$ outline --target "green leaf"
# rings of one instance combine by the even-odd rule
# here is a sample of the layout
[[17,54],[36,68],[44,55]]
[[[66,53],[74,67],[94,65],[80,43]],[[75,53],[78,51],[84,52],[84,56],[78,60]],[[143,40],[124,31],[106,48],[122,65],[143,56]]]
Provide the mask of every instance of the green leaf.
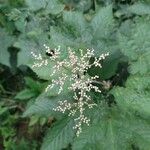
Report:
[[81,1],[77,1],[77,2],[74,7],[79,11],[86,12],[90,9],[92,5],[92,1],[90,0],[83,0]]
[[128,57],[130,64],[130,71],[132,74],[141,73],[139,74],[144,74],[150,71],[149,65],[150,63],[150,21],[145,19],[146,18],[140,18],[142,19],[137,19],[135,24],[133,24],[131,29],[129,33],[128,31],[128,35],[127,35],[120,33],[118,35],[120,48],[124,55],[125,55]]
[[31,90],[29,89],[25,89],[21,91],[22,92],[17,93],[17,96],[16,94],[15,99],[24,100],[26,100],[36,96],[37,94]]
[[47,123],[47,118],[41,117],[39,121],[41,126],[42,126]]
[[45,87],[45,83],[40,83],[39,81],[33,80],[33,79],[29,77],[25,77],[25,82],[27,86],[28,87],[33,91],[36,93],[41,93],[41,92]]
[[30,106],[27,109],[24,113],[23,115],[24,117],[34,115],[32,114],[41,115],[39,116],[44,115],[48,115],[52,113],[54,106],[55,108],[55,103],[56,103],[55,101],[45,97],[41,96],[40,96],[36,99],[35,103]]
[[102,67],[99,73],[100,78],[104,79],[108,79],[114,75],[115,75],[118,68],[118,65],[122,57],[120,53],[118,52],[111,54],[110,52],[110,57],[109,55],[103,63],[102,62]]
[[30,63],[32,60],[33,62],[33,59],[31,55],[32,48],[33,49],[38,49],[38,47],[35,42],[30,41],[25,39],[20,39],[14,43],[14,47],[21,49],[18,54],[18,66],[21,65],[26,65]]
[[79,33],[80,36],[82,36],[82,34],[86,29],[87,25],[84,17],[82,13],[78,12],[69,12],[65,11],[63,14],[63,18],[64,22],[65,23],[70,26],[73,27],[76,32]]
[[[101,147],[100,143],[99,142],[99,147],[96,146],[96,144],[97,142],[102,140],[103,136],[104,135],[100,134],[102,129],[101,130],[101,126],[99,125],[95,126],[97,125],[93,126],[95,125],[90,125],[90,127],[83,130],[83,131],[78,138],[76,138],[73,144],[73,150],[85,150],[83,149],[89,150],[87,149],[91,150],[90,149],[91,144],[92,146],[94,145],[95,150],[96,150]],[[89,145],[89,149],[88,147]]]
[[45,138],[43,143],[42,146],[41,150],[60,150],[67,147],[69,143],[71,143],[73,140],[73,138],[75,134],[75,130],[73,130],[73,120],[70,118],[66,118],[62,120],[56,122],[53,127],[49,129],[48,133]]
[[141,91],[146,91],[150,89],[150,76],[148,75],[141,76],[135,75],[131,75],[133,76],[130,76],[126,82],[126,87],[134,90],[140,91],[143,92]]
[[59,45],[61,46],[61,50],[65,50],[64,51],[64,55],[66,55],[66,51],[65,49],[68,47],[75,47],[76,43],[75,42],[75,38],[70,34],[66,33],[59,29],[55,27],[51,27],[50,33],[51,35],[50,43],[51,41],[52,48],[55,47],[57,47]]
[[150,99],[149,101],[150,94],[146,93],[142,92],[144,93],[139,93],[131,89],[121,88],[116,88],[113,93],[114,93],[115,99],[117,103],[121,108],[121,109],[126,111],[130,110],[132,111],[141,113],[141,114],[146,116],[150,116]]
[[42,34],[41,32],[39,33],[35,32],[35,39],[32,37],[30,37],[30,39],[26,37],[21,37],[14,43],[14,47],[19,48],[20,50],[18,54],[18,66],[23,65],[32,65],[32,64],[34,60],[31,54],[31,51],[33,51],[37,54],[42,53],[42,55],[45,55],[45,53],[43,45],[48,42],[47,41],[48,39],[46,34]]
[[34,125],[39,121],[39,117],[37,116],[32,116],[30,119],[29,126],[33,126]]
[[129,6],[127,10],[132,13],[139,15],[145,15],[150,14],[150,5],[149,5],[145,3],[136,3],[134,4],[130,6]]
[[[119,125],[120,120],[117,120],[117,117],[116,119],[113,113],[111,116],[106,116],[100,119],[100,121],[95,124],[96,123],[91,124],[90,127],[87,127],[83,129],[83,131],[79,137],[75,139],[75,141],[73,145],[73,150],[83,150],[85,149],[90,150],[94,145],[94,149],[97,150],[99,149],[104,150],[118,150],[122,149],[124,150],[128,145],[127,140],[126,142],[127,135],[126,135],[122,132],[120,132],[121,127],[119,127],[124,124],[121,124]],[[122,142],[123,135],[124,137],[123,141]],[[120,121],[123,122],[123,120]]]
[[107,58],[106,56],[106,59],[100,64],[102,64],[102,68],[97,68],[95,67],[94,69],[94,67],[90,69],[89,74],[94,76],[95,75],[101,76],[100,77],[102,80],[107,79],[108,79],[114,75],[115,75],[116,71],[117,71],[118,65],[122,57],[121,53],[116,51],[117,52],[111,53],[110,54]]
[[34,114],[41,116],[46,115],[46,116],[55,115],[56,112],[53,111],[53,108],[57,107],[58,103],[58,101],[68,99],[66,100],[71,100],[72,97],[73,96],[68,93],[65,93],[65,95],[60,95],[53,97],[49,97],[45,96],[48,94],[46,93],[44,93],[40,95],[32,105],[28,107],[26,111],[24,113],[24,117],[33,115]]
[[[91,24],[90,24],[93,30],[90,32],[92,32],[91,47],[95,49],[95,53],[98,58],[102,53],[104,53],[109,52],[110,54],[109,58],[107,58],[110,63],[111,64],[112,64],[112,68],[114,68],[114,70],[112,70],[112,74],[116,69],[118,68],[116,68],[118,64],[117,59],[118,61],[117,57],[121,56],[120,55],[119,49],[118,46],[118,42],[116,36],[116,31],[115,33],[116,27],[115,29],[116,24],[114,18],[113,19],[112,5],[108,5],[108,6],[100,8],[98,12],[96,13],[94,17],[91,21]],[[105,77],[105,73],[103,74],[104,78],[105,78],[109,77],[109,73],[108,75],[106,71],[103,71],[106,72],[106,76]],[[116,59],[113,64],[112,62],[115,58],[116,57],[117,61]],[[107,61],[105,61],[106,63],[107,66]]]
[[24,33],[25,32],[25,28],[27,23],[26,18],[28,14],[28,12],[24,11],[19,11],[21,10],[15,8],[11,10],[11,11],[8,15],[9,20],[10,20],[14,21],[15,27],[16,25],[17,30]]
[[[102,150],[120,150],[120,149],[124,150],[131,149],[132,145],[136,143],[138,146],[139,144],[142,150],[147,150],[148,146],[150,146],[150,139],[149,132],[150,127],[148,123],[145,121],[135,117],[130,114],[124,114],[117,110],[118,111],[111,111],[106,115],[101,118],[99,122],[95,123],[93,123],[88,127],[84,128],[82,132],[79,137],[75,138],[73,145],[73,150],[90,150],[92,149],[97,150],[101,149]],[[141,141],[139,143],[140,138],[145,144],[144,146],[144,144],[140,145]]]
[[14,38],[13,36],[8,35],[8,34],[4,29],[0,28],[0,43],[1,47],[0,54],[0,63],[4,64],[5,65],[10,66],[10,60],[9,62],[10,54],[8,51],[8,48],[13,44]]
[[[42,34],[37,40],[37,41],[32,40],[28,40],[24,38],[18,40],[14,45],[16,47],[21,49],[21,50],[18,54],[18,65],[22,65],[23,64],[28,66],[37,74],[39,78],[47,80],[49,80],[51,79],[51,75],[53,72],[53,66],[56,65],[56,62],[52,62],[49,58],[46,58],[45,50],[43,45],[45,40],[46,42],[47,40],[46,36]],[[41,54],[43,58],[44,59],[48,59],[48,63],[49,62],[47,66],[43,65],[42,67],[32,67],[35,61],[36,62],[38,63],[38,61],[37,61],[32,57],[31,52],[32,51],[36,54]],[[54,78],[57,78],[63,72],[68,74],[68,71],[66,69],[62,68],[61,67],[61,71],[58,71]],[[66,54],[68,53],[62,53],[65,55],[61,55],[62,58],[66,57]],[[55,46],[54,48],[56,48]]]
[[8,145],[7,149],[17,150],[22,149],[23,150],[27,150],[31,148],[31,146],[34,150],[35,146],[35,142],[33,140],[31,145],[31,143],[29,143],[29,141],[23,138],[22,138],[20,139],[19,139],[17,144],[14,144],[14,142],[11,138],[10,140],[9,147]]
[[149,91],[150,81],[149,83],[150,78],[146,76],[145,77],[131,76],[132,77],[128,78],[126,85],[126,88],[120,87],[118,87],[112,90],[112,92],[119,107],[121,107],[121,109],[127,112],[128,112],[128,110],[135,112],[137,112],[146,117],[149,116],[150,116],[150,101],[149,97],[150,97]]
[[146,52],[144,54],[140,55],[139,56],[137,61],[131,63],[130,68],[129,66],[129,71],[133,74],[140,73],[141,75],[146,73],[150,71],[149,67],[150,65],[150,51]]
[[119,34],[119,37],[120,47],[123,53],[128,56],[131,60],[135,60],[139,57],[138,56],[144,53],[149,51],[150,41],[149,43],[150,39],[150,31],[149,20],[146,21],[146,19],[140,19],[142,20],[137,20],[136,24],[131,28],[130,33],[128,36],[122,35],[124,34]]
[[40,9],[45,8],[47,0],[25,0],[25,1],[28,6],[30,10],[35,11],[39,10]]
[[41,93],[44,89],[45,87],[45,83],[41,83],[38,81],[34,81],[32,78],[26,77],[25,80],[27,88],[17,93],[17,96],[16,94],[15,99],[24,100],[26,100],[37,97],[40,93],[41,95]]
[[29,6],[30,10],[35,11],[37,11],[41,9],[44,9],[45,12],[49,14],[49,13],[51,14],[55,14],[53,15],[60,13],[62,10],[63,12],[64,6],[65,5],[61,4],[58,0],[35,0],[37,1],[31,0],[25,0],[27,5]]
[[54,15],[58,14],[63,11],[63,10],[65,6],[66,5],[61,4],[58,0],[47,0],[47,5],[45,9],[45,12],[49,14],[49,13]]
[[93,33],[92,33],[95,38],[97,39],[102,38],[106,38],[106,39],[110,37],[108,36],[110,36],[114,26],[114,22],[112,10],[112,5],[108,5],[107,7],[104,7],[99,10],[95,15],[91,23],[91,25],[93,29]]
[[0,104],[0,115],[2,115],[9,110],[8,109],[7,107],[2,107]]
[[48,65],[45,66],[44,64],[42,67],[32,67],[33,64],[29,64],[28,66],[32,68],[33,71],[37,74],[39,78],[47,80],[51,80],[53,78],[54,79],[60,77],[61,74],[64,73],[68,75],[69,73],[69,71],[65,68],[62,67],[59,71],[56,72],[55,76],[51,77],[51,76],[54,70],[53,67],[55,64],[56,66],[56,62],[52,62],[51,60],[48,61]]

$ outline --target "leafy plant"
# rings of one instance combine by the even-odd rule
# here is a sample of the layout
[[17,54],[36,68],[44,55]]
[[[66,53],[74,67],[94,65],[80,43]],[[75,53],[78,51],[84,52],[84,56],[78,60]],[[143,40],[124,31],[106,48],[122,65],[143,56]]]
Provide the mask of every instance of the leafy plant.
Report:
[[[150,112],[150,67],[150,5],[149,0],[104,0],[42,0],[13,0],[2,0],[0,6],[0,44],[1,48],[0,53],[0,98],[0,149],[13,150],[26,149],[59,150],[63,149],[84,150],[121,150],[149,150],[150,146],[150,122],[149,118]],[[86,80],[98,75],[90,85],[97,88],[101,93],[91,89],[86,96],[90,97],[95,105],[92,109],[85,107],[84,114],[91,121],[87,124],[81,123],[82,129],[78,137],[73,127],[77,124],[74,119],[80,116],[79,108],[75,115],[68,116],[70,110],[72,110],[70,106],[73,102],[76,103],[79,99],[73,99],[75,93],[79,96],[81,82],[79,87],[73,91],[69,90],[67,86],[72,85],[69,79],[74,75],[71,70],[75,68],[73,61],[69,61],[69,57],[68,46],[73,50],[71,52],[73,57],[82,60],[84,56],[80,50],[81,48],[84,55],[87,49],[95,49],[94,54],[88,58],[88,65],[92,64],[108,51],[109,55],[105,60],[101,60],[102,69],[94,66],[82,69],[82,75]],[[63,88],[59,94],[60,87],[57,81],[64,74],[68,77],[63,84]],[[52,59],[56,55],[58,46],[60,46],[60,52],[59,61],[54,62]],[[64,62],[67,68],[60,67],[57,71],[57,63]],[[75,72],[76,77],[76,81],[81,78],[81,74]],[[84,62],[80,61],[79,66],[81,67]],[[44,44],[48,46],[45,51]],[[89,88],[89,83],[84,87]],[[46,87],[50,88],[45,92]],[[59,81],[62,83],[63,77]],[[19,143],[18,145],[13,143]]]

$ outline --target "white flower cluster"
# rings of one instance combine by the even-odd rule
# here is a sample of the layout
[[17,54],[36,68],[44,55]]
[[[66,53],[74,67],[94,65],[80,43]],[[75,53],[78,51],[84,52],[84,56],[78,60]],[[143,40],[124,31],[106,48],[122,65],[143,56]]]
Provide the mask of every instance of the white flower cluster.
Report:
[[[95,90],[95,92],[97,92],[101,93],[101,92],[97,86],[93,85],[94,80],[95,82],[99,77],[97,76],[91,77],[87,75],[87,73],[88,69],[94,66],[97,67],[102,67],[100,61],[105,59],[109,54],[109,53],[104,54],[100,55],[97,59],[94,55],[94,50],[87,49],[85,54],[84,52],[83,54],[83,50],[80,50],[80,55],[76,55],[76,53],[69,48],[68,49],[68,56],[66,59],[62,60],[59,59],[61,54],[60,51],[60,47],[59,47],[52,52],[48,46],[44,45],[45,48],[47,53],[51,54],[50,60],[55,62],[55,64],[53,67],[53,73],[49,76],[53,77],[58,72],[60,72],[60,77],[57,78],[59,79],[53,79],[51,84],[47,86],[46,91],[46,92],[51,89],[56,85],[60,87],[59,88],[58,94],[60,94],[63,90],[64,84],[68,81],[70,81],[70,84],[68,86],[68,90],[70,90],[74,92],[74,94],[73,98],[74,102],[69,102],[66,100],[57,102],[60,104],[55,108],[52,110],[57,111],[64,113],[69,110],[69,116],[77,116],[78,114],[78,117],[74,119],[75,123],[75,125],[73,128],[77,130],[76,134],[78,137],[81,132],[82,132],[82,127],[81,129],[82,124],[86,124],[89,125],[90,119],[87,118],[84,113],[86,108],[92,108],[96,105],[91,98],[92,97],[88,94],[91,90]],[[31,51],[32,56],[38,61],[34,63],[32,67],[40,67],[44,65],[48,65],[48,59],[43,59],[41,55],[36,55],[32,52]],[[67,74],[60,70],[63,68],[70,72],[71,73]],[[94,59],[93,63],[90,63],[90,58],[94,57]]]

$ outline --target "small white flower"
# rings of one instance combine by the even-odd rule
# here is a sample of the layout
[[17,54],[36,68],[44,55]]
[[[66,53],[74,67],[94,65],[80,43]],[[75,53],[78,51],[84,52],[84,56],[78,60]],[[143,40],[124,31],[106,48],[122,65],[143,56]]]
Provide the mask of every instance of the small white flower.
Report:
[[[90,119],[89,118],[85,116],[84,112],[87,107],[90,109],[97,105],[94,103],[89,93],[91,90],[95,90],[95,92],[97,92],[101,93],[100,89],[97,86],[93,85],[94,80],[95,81],[100,77],[98,76],[91,77],[86,75],[88,69],[94,66],[97,67],[102,67],[100,61],[105,59],[109,54],[109,53],[104,54],[100,55],[97,59],[94,55],[94,50],[92,49],[87,49],[86,53],[84,55],[83,50],[80,49],[80,56],[76,55],[76,53],[69,48],[68,49],[68,58],[64,59],[63,61],[59,59],[61,55],[59,46],[53,53],[48,46],[44,45],[44,46],[49,54],[51,54],[50,60],[56,63],[53,67],[53,73],[49,76],[53,77],[58,72],[60,72],[60,77],[57,78],[59,79],[53,79],[51,84],[47,86],[45,90],[46,92],[51,89],[56,85],[60,87],[59,88],[58,94],[60,94],[63,90],[63,88],[67,81],[70,81],[70,85],[68,85],[68,89],[74,92],[74,97],[73,95],[74,102],[71,103],[66,100],[57,102],[59,105],[55,108],[53,108],[54,111],[58,111],[64,113],[69,110],[68,116],[76,116],[76,114],[80,114],[79,115],[78,117],[74,119],[75,123],[75,125],[73,128],[77,130],[76,135],[79,136],[79,135],[82,131],[82,124],[86,124],[89,126]],[[41,67],[45,65],[48,65],[48,59],[43,59],[41,55],[37,55],[32,52],[31,53],[32,55],[36,61],[33,65],[32,67]],[[63,68],[71,72],[69,74],[64,74],[61,70]],[[94,57],[94,61],[91,65],[90,60],[93,56]]]

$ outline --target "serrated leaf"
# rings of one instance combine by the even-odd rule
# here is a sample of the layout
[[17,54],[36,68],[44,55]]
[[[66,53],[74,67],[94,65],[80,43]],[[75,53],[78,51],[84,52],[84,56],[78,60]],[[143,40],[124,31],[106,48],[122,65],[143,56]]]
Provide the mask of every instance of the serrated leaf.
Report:
[[50,63],[46,66],[38,67],[40,68],[36,67],[32,68],[32,65],[30,65],[30,66],[34,72],[38,75],[38,77],[42,79],[49,80],[51,79],[51,75],[53,72],[53,66],[56,64],[52,62],[53,63]]
[[139,114],[146,116],[144,117],[150,116],[150,101],[149,96],[150,98],[149,89],[150,83],[148,80],[146,84],[146,79],[148,79],[150,78],[145,76],[145,79],[144,77],[132,76],[134,77],[130,76],[132,77],[128,78],[126,85],[126,88],[120,87],[114,88],[112,91],[112,92],[119,107],[121,107],[121,109],[127,112],[129,110],[131,111],[141,113]]
[[65,6],[66,5],[61,4],[58,0],[47,0],[47,4],[45,10],[45,12],[49,14],[49,13],[54,15],[58,14],[63,11],[63,10]]
[[114,92],[115,99],[117,103],[121,108],[122,109],[126,111],[130,110],[135,112],[139,112],[141,114],[146,116],[150,116],[150,99],[149,101],[150,94],[146,93],[147,92],[139,93],[133,90],[124,88],[116,88]]
[[[96,145],[97,142],[102,140],[103,136],[104,135],[100,134],[101,130],[102,130],[100,126],[98,125],[99,126],[94,126],[90,125],[90,127],[86,129],[83,130],[83,131],[78,138],[76,138],[73,144],[73,150],[82,150],[86,149],[88,150],[88,149],[89,148],[89,150],[90,150],[90,149],[91,144],[92,146],[93,144],[95,149]],[[99,142],[99,147],[97,148],[100,148],[101,147]],[[90,147],[85,147],[87,146],[85,145],[89,146]]]
[[48,133],[45,138],[44,141],[44,143],[42,145],[41,150],[60,150],[67,147],[69,143],[71,143],[73,140],[73,138],[75,134],[75,130],[73,130],[73,124],[74,124],[72,119],[64,118],[66,119],[61,120],[56,122],[53,127],[49,129]]
[[150,32],[149,28],[150,28],[149,24],[149,20],[146,21],[146,19],[142,19],[138,21],[137,21],[135,25],[133,26],[132,27],[130,31],[132,33],[128,35],[129,36],[123,34],[119,34],[119,40],[122,52],[130,58],[130,59],[135,60],[137,59],[137,57],[145,52],[148,52],[149,50],[150,42],[149,44],[150,38]]
[[64,53],[63,55],[66,55],[66,50],[64,49],[67,49],[67,47],[75,47],[76,43],[75,44],[75,39],[71,34],[65,33],[57,28],[53,27],[51,27],[50,34],[51,34],[51,38],[50,41],[52,46],[54,46],[51,48],[56,47],[59,45],[62,47],[60,48],[64,50]]
[[45,8],[47,0],[25,0],[25,1],[28,6],[32,11],[36,11],[40,9]]
[[[18,65],[23,65],[23,64],[28,66],[36,73],[38,77],[42,79],[49,80],[51,79],[51,74],[52,74],[54,70],[53,71],[53,66],[56,65],[56,62],[53,62],[49,59],[51,58],[47,58],[45,52],[43,44],[44,44],[44,41],[47,41],[46,35],[45,37],[44,35],[39,38],[36,43],[34,40],[21,39],[17,41],[14,45],[16,47],[21,49],[21,50],[18,54]],[[41,54],[43,58],[44,59],[48,59],[48,64],[47,66],[43,65],[42,67],[32,67],[34,63],[36,60],[32,57],[31,52],[32,51],[36,54]],[[61,70],[57,72],[54,78],[56,78],[63,72],[68,74],[68,71],[66,69],[62,68],[61,69]],[[65,55],[61,55],[61,59],[66,57],[67,51],[66,53],[62,53]],[[42,39],[41,39],[42,37],[44,38]],[[56,48],[55,46],[54,48]]]
[[150,48],[150,24],[149,20],[144,19],[140,19],[135,21],[137,22],[132,26],[131,31],[132,32],[128,34],[130,35],[124,35],[126,34],[119,33],[118,38],[119,36],[119,43],[121,51],[128,57],[131,65],[130,66],[130,71],[132,74],[141,73],[139,74],[144,74],[150,71],[149,69],[150,59],[150,52],[149,54]]
[[48,98],[41,96],[40,96],[36,99],[35,103],[30,106],[27,109],[24,113],[23,115],[24,117],[34,115],[32,114],[41,115],[48,115],[52,113],[53,109],[55,106],[55,102],[51,100]]
[[75,32],[79,33],[80,37],[82,34],[86,29],[87,25],[84,17],[82,13],[78,12],[69,12],[65,11],[63,14],[63,18],[65,23],[70,26],[74,28]]
[[110,114],[100,119],[99,123],[89,125],[91,126],[86,128],[85,128],[78,138],[75,139],[73,145],[73,150],[91,150],[92,148],[95,150],[100,150],[98,149],[105,150],[120,150],[120,149],[124,150],[131,149],[132,145],[132,144],[137,143],[135,144],[140,145],[139,141],[141,138],[144,142],[145,140],[145,145],[140,146],[143,150],[147,150],[148,146],[150,145],[149,141],[150,141],[150,135],[145,133],[147,132],[149,133],[149,128],[150,130],[149,124],[143,120],[142,120],[131,115],[123,114],[120,113],[120,111],[116,113],[117,112],[111,111]]
[[91,25],[93,29],[93,35],[96,39],[103,38],[107,38],[105,39],[109,38],[109,35],[111,35],[112,30],[114,26],[114,21],[112,11],[112,5],[108,5],[107,7],[104,7],[99,10],[94,17],[91,23]]
[[131,63],[130,68],[129,66],[129,71],[133,74],[140,73],[141,75],[146,73],[150,71],[149,67],[150,65],[150,51],[146,53],[144,53],[144,54],[139,56],[137,61]]
[[39,47],[36,45],[37,44],[33,42],[25,39],[20,40],[22,39],[19,39],[18,41],[14,43],[14,47],[21,49],[19,53],[18,54],[18,66],[21,65],[26,65],[30,63],[32,60],[33,62],[33,59],[31,55],[31,53],[32,49],[36,49]]
[[15,9],[12,9],[8,16],[10,18],[8,19],[14,21],[15,27],[16,25],[17,30],[24,33],[25,31],[26,24],[27,22],[25,18],[27,17],[27,12],[23,12],[22,10],[22,13],[19,9],[13,8]]
[[75,4],[75,8],[80,11],[84,12],[88,11],[91,7],[92,5],[92,1],[90,0],[81,0],[83,1],[79,1]]
[[47,116],[51,115],[53,115],[56,113],[53,110],[53,108],[57,107],[58,103],[58,101],[68,99],[66,100],[71,100],[72,97],[73,96],[68,93],[65,93],[65,95],[60,95],[53,97],[47,97],[47,93],[45,93],[41,94],[36,100],[35,103],[34,103],[30,106],[27,109],[24,113],[23,117],[24,115],[24,117],[34,115],[32,114],[36,114],[40,116],[43,115],[41,116],[45,115]]
[[131,75],[133,76],[130,76],[126,82],[126,86],[127,88],[139,91],[144,91],[149,90],[150,84],[150,76],[149,75],[139,76]]
[[127,10],[132,13],[139,15],[145,15],[150,14],[150,6],[145,3],[136,3],[134,4],[130,6],[129,6]]
[[31,54],[31,51],[33,51],[38,54],[41,53],[42,53],[43,56],[45,54],[43,45],[46,43],[47,43],[47,35],[45,34],[41,34],[40,32],[40,34],[36,32],[36,36],[35,38],[37,39],[34,39],[30,37],[32,39],[24,38],[26,37],[21,37],[15,42],[13,46],[20,49],[19,53],[18,54],[18,66],[23,65],[32,65],[32,64],[34,60]]
[[[122,133],[120,133],[121,131],[119,124],[119,120],[115,120],[115,118],[104,118],[107,120],[101,120],[101,122],[99,122],[99,125],[92,126],[82,131],[84,132],[79,136],[80,137],[76,139],[74,144],[73,145],[73,150],[83,150],[85,149],[90,150],[93,146],[95,150],[100,150],[98,149],[105,150],[118,150],[122,149],[125,150],[128,146],[129,145],[127,142],[128,137],[130,137],[130,135],[127,136],[127,133],[123,133],[123,129],[122,128]],[[122,121],[123,123],[123,120]]]
[[51,13],[49,14],[57,14],[61,12],[64,8],[64,5],[62,4],[57,0],[35,0],[37,1],[30,0],[26,0],[26,3],[32,11],[37,11],[44,8],[44,10],[47,14]]

